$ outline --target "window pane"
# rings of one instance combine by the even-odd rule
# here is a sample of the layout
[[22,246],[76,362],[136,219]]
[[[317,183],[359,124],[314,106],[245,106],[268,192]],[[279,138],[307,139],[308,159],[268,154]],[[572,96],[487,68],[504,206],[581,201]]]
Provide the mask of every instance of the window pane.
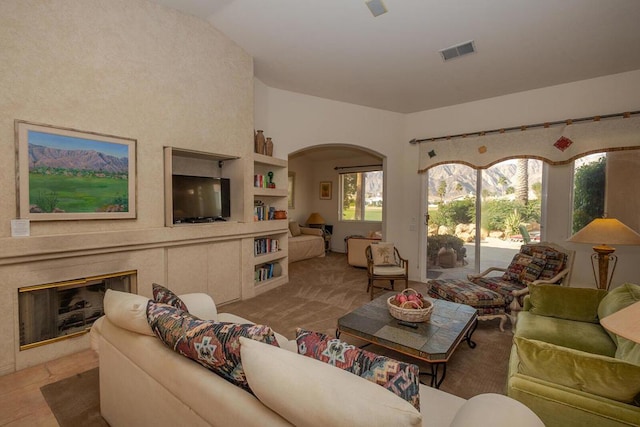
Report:
[[592,220],[603,216],[605,203],[606,165],[606,153],[598,153],[577,159],[574,163],[574,190],[573,201],[572,232],[575,233],[591,222]]
[[383,183],[383,171],[375,171],[373,172],[369,172],[363,173],[364,177],[364,219],[367,221],[382,221]]
[[383,171],[372,171],[370,172],[345,173],[340,175],[341,197],[341,220],[346,221],[382,221],[383,191]]

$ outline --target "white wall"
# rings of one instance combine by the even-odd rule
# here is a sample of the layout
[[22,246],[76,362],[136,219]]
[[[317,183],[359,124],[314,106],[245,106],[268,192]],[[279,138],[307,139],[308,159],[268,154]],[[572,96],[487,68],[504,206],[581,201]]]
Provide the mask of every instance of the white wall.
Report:
[[[163,147],[168,146],[248,158],[252,157],[253,83],[252,57],[205,21],[145,0],[2,0],[0,4],[0,219],[0,335],[0,375],[88,347],[88,337],[72,339],[19,352],[19,333],[17,288],[128,270],[138,271],[138,293],[150,296],[152,281],[166,284],[179,293],[196,291],[207,285],[207,262],[190,271],[198,280],[166,282],[171,264],[179,264],[169,249],[176,245],[189,250],[191,245],[209,253],[223,253],[234,261],[226,272],[234,278],[228,281],[238,292],[242,282],[253,284],[253,224],[217,224],[191,227],[164,227],[164,170]],[[31,223],[31,237],[10,238],[10,221],[16,214],[14,123],[17,119],[137,139],[137,218],[129,220],[43,221]],[[251,188],[252,162],[237,160],[240,179],[235,181],[237,186]],[[224,295],[215,290],[209,291],[218,302],[224,301]]]
[[[540,89],[406,115],[402,115],[269,88],[257,81],[255,95],[257,106],[255,113],[256,126],[267,128],[276,142],[276,155],[285,159],[288,154],[304,148],[327,143],[347,143],[369,148],[384,154],[387,185],[385,191],[386,239],[395,241],[410,261],[410,275],[415,281],[421,277],[418,265],[422,235],[419,225],[423,222],[421,200],[421,176],[417,175],[419,148],[407,142],[413,138],[424,138],[536,123],[637,110],[640,97],[640,70]],[[569,207],[567,203],[570,168],[560,168],[550,173],[560,184],[552,186],[548,199],[547,239],[577,250],[573,279],[574,286],[591,286],[593,280],[589,259],[591,248],[568,244],[564,241],[568,236]],[[621,258],[614,282],[639,281],[633,267],[640,261],[640,248],[619,247],[617,252]]]

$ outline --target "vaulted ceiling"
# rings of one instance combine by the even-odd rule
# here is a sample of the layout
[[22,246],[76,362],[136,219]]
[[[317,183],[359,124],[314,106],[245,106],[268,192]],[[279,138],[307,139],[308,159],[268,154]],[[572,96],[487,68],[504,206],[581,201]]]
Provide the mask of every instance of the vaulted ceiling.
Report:
[[[611,74],[640,69],[640,0],[381,0],[389,12],[375,18],[362,0],[153,0],[158,3],[207,20],[253,56],[255,77],[270,87],[402,113],[415,112]],[[473,40],[477,52],[445,62],[440,55],[440,50]]]

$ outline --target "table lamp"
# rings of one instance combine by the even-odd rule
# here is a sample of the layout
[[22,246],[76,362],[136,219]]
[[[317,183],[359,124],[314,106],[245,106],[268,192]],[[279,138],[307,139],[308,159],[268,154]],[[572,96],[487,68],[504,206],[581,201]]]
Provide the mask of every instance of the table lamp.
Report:
[[640,301],[639,301],[604,318],[601,321],[602,326],[614,333],[637,343],[640,343]]
[[[598,244],[592,248],[595,252],[591,255],[591,261],[595,279],[599,289],[608,289],[617,264],[617,256],[614,254],[615,248],[608,245],[640,245],[640,235],[630,228],[618,220],[613,218],[597,218],[568,239],[567,241],[577,243],[585,243]],[[598,276],[595,267],[596,259],[598,264]],[[613,265],[609,274],[609,264]]]
[[319,213],[315,212],[308,217],[308,218],[306,222],[308,225],[320,225],[320,226],[325,224],[325,220],[324,219]]

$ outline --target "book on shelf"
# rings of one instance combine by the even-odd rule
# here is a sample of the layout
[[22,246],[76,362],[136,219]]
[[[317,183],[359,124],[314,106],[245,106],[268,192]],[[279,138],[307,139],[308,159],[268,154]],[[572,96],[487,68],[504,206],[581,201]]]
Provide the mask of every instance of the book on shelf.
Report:
[[254,240],[254,255],[259,255],[267,253],[271,253],[279,251],[279,243],[278,239],[268,238],[259,238]]
[[277,268],[276,263],[266,263],[256,267],[255,272],[255,282],[259,282],[271,279],[274,277],[278,277],[280,274],[276,273]]

